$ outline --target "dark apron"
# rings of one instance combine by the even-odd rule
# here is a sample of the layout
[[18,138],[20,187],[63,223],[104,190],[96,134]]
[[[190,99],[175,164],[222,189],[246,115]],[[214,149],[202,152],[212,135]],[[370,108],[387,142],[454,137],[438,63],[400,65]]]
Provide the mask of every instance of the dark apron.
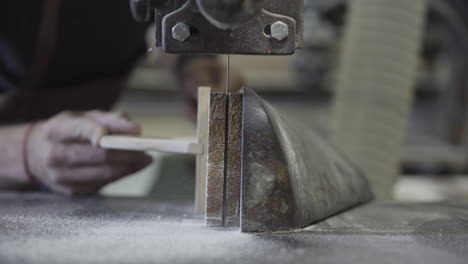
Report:
[[27,71],[23,80],[19,83],[18,88],[14,93],[6,95],[0,95],[0,124],[15,124],[34,121],[48,118],[64,110],[79,111],[83,111],[95,109],[106,110],[110,110],[126,84],[126,75],[108,79],[87,82],[57,89],[37,89],[42,85],[55,50],[56,48],[61,4],[62,0],[44,0],[44,5],[42,11],[37,41],[31,65]]

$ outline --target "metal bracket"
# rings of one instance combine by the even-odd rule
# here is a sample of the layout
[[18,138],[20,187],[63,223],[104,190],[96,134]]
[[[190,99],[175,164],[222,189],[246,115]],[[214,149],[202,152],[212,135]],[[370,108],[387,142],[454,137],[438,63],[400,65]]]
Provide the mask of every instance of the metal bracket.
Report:
[[[165,16],[162,22],[162,46],[164,50],[169,53],[212,54],[210,53],[223,54],[245,54],[268,55],[284,55],[293,54],[296,48],[295,38],[296,24],[295,20],[289,17],[276,14],[263,10],[253,19],[246,24],[232,29],[221,29],[215,26],[206,19],[200,12],[196,4],[195,0],[189,0],[183,7]],[[276,22],[281,22],[286,25],[288,33],[284,39],[280,40],[273,38],[267,29]],[[185,24],[190,30],[188,38],[182,40],[175,37],[173,29],[179,24]]]
[[134,17],[138,20],[144,21],[149,18],[150,10],[154,10],[154,14],[156,29],[156,46],[162,46],[165,52],[181,54],[239,54],[262,55],[288,55],[294,53],[295,49],[301,48],[303,40],[303,0],[266,0],[262,2],[262,8],[251,18],[244,23],[221,28],[210,21],[201,10],[196,0],[130,0]]

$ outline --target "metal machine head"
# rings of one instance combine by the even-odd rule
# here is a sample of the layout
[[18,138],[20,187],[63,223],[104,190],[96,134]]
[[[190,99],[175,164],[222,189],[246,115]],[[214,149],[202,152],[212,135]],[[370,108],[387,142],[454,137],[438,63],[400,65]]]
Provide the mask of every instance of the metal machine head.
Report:
[[162,47],[165,52],[181,54],[240,54],[263,55],[286,55],[293,54],[297,48],[302,48],[303,32],[303,0],[170,0],[130,0],[134,17],[139,21],[148,21],[154,17],[156,28],[156,45]]

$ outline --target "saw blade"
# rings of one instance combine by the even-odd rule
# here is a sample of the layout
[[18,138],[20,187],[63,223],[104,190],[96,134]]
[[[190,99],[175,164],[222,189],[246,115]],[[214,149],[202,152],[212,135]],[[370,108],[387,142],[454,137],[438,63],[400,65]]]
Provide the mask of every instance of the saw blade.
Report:
[[227,69],[226,76],[226,93],[228,94],[230,90],[230,54],[228,54],[227,57],[227,64],[226,71]]

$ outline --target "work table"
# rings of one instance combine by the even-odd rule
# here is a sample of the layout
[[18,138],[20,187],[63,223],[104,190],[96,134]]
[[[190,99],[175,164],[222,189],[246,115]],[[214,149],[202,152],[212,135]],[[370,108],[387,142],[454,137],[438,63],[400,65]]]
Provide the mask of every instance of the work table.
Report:
[[253,234],[241,233],[235,230],[205,228],[203,215],[193,213],[193,202],[91,197],[87,198],[72,198],[40,193],[6,193],[0,193],[0,263],[468,263],[468,202],[450,202],[426,204],[406,204],[399,202],[376,202],[358,207],[297,232],[270,234]]

